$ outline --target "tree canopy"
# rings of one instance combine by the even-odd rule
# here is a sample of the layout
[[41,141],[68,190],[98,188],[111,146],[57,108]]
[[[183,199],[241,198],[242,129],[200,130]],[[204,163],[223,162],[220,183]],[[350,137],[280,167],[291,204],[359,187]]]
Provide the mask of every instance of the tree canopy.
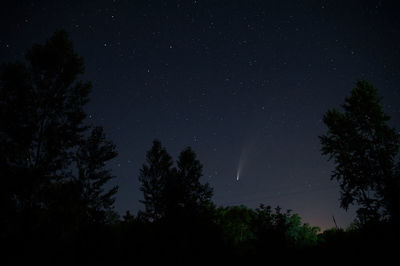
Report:
[[212,198],[212,190],[208,183],[204,184],[199,183],[202,176],[202,165],[191,148],[187,148],[181,152],[174,168],[172,158],[158,140],[154,140],[152,147],[147,153],[146,162],[142,167],[140,171],[139,179],[142,184],[141,189],[144,194],[144,199],[142,202],[145,206],[145,211],[141,214],[152,220],[156,220],[170,216],[176,215],[183,210],[188,211],[205,204]]
[[105,214],[112,210],[116,186],[106,191],[103,185],[113,178],[109,170],[105,169],[105,163],[117,156],[114,145],[105,138],[102,127],[91,128],[85,121],[86,116],[84,108],[89,99],[91,83],[78,80],[84,69],[83,59],[76,54],[66,32],[60,29],[44,45],[36,44],[26,54],[26,62],[9,63],[1,66],[0,76],[0,163],[2,184],[1,189],[1,203],[5,208],[4,219],[18,231],[20,218],[28,220],[23,228],[31,227],[33,231],[38,226],[42,227],[48,224],[64,224],[74,228],[77,224],[72,221],[104,222]]
[[399,182],[395,172],[395,159],[399,149],[399,135],[396,130],[388,125],[390,117],[384,112],[375,88],[366,81],[358,81],[350,96],[346,98],[342,106],[343,113],[336,109],[329,110],[324,116],[323,120],[328,128],[328,132],[320,137],[322,152],[335,162],[335,169],[332,174],[332,179],[338,180],[341,188],[341,206],[346,209],[354,203],[360,206],[357,212],[360,224],[379,220],[384,217],[396,217],[399,210],[399,199],[396,192],[399,188]]

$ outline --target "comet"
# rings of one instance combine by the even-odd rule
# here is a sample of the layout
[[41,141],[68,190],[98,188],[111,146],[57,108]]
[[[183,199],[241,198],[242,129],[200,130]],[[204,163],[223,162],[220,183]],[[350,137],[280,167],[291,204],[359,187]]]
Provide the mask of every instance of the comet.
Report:
[[236,176],[235,176],[237,183],[241,177],[242,179],[242,173],[243,171],[247,171],[248,164],[249,162],[249,158],[254,158],[254,151],[258,151],[260,147],[257,147],[257,139],[259,139],[256,134],[254,137],[252,134],[251,138],[249,138],[245,141],[243,141],[242,146],[240,152],[238,163],[236,171]]
[[236,180],[239,181],[243,166],[244,162],[244,159],[243,152],[240,157],[238,166],[236,174]]

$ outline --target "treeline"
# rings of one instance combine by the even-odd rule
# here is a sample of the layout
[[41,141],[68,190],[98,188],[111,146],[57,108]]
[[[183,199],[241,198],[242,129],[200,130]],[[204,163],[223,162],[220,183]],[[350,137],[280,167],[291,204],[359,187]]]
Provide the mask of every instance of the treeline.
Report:
[[217,207],[212,201],[213,191],[210,185],[201,181],[203,167],[192,148],[183,149],[175,162],[158,140],[154,141],[138,176],[143,194],[144,210],[134,215],[128,212],[122,218],[114,211],[114,199],[118,188],[105,185],[114,177],[105,164],[117,156],[115,145],[107,139],[101,126],[87,125],[84,108],[89,99],[92,84],[78,80],[84,69],[83,59],[76,54],[66,32],[58,31],[43,45],[35,45],[26,53],[26,61],[4,64],[0,71],[0,129],[1,217],[0,239],[2,243],[2,261],[9,264],[46,263],[57,265],[95,264],[194,265],[214,264],[229,265],[269,264],[273,262],[304,262],[329,264],[350,258],[355,261],[368,261],[369,256],[388,258],[394,254],[398,234],[399,194],[399,165],[395,162],[399,145],[399,135],[394,129],[387,126],[388,116],[384,114],[374,88],[369,83],[359,82],[344,106],[344,114],[332,109],[323,117],[329,132],[321,138],[323,153],[330,156],[337,165],[332,177],[339,181],[342,193],[341,206],[345,208],[354,203],[360,206],[355,223],[347,230],[337,228],[320,232],[319,228],[303,223],[297,214],[263,205],[253,209],[242,206]]

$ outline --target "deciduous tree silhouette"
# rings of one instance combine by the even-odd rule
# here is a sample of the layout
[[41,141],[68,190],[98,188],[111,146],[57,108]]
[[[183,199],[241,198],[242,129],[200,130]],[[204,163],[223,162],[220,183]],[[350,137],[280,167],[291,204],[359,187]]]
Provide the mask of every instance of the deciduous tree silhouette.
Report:
[[217,209],[217,223],[221,228],[224,235],[225,241],[228,245],[235,246],[239,246],[242,242],[256,238],[252,231],[251,224],[254,219],[256,214],[254,210],[242,205],[240,206],[235,206],[221,207]]
[[273,212],[271,207],[261,204],[255,211],[255,215],[251,227],[256,237],[256,244],[259,248],[263,248],[267,247],[270,249],[276,249],[280,250],[285,248],[289,245],[287,234],[290,225],[288,222],[290,217],[291,211],[287,210],[284,214],[279,206],[275,208],[275,213]]
[[399,207],[399,178],[395,176],[394,161],[399,149],[399,134],[387,124],[390,117],[384,113],[376,90],[369,82],[359,80],[350,95],[342,106],[344,113],[334,109],[327,112],[322,119],[328,128],[328,132],[320,138],[323,154],[334,160],[335,168],[331,178],[339,181],[341,189],[341,206],[346,209],[353,203],[357,203],[360,207],[357,212],[359,223],[364,224],[379,220],[385,216],[393,218],[398,215]]
[[[26,62],[4,64],[0,69],[0,167],[2,183],[1,190],[1,205],[5,207],[1,217],[13,230],[7,227],[6,234],[17,233],[21,228],[34,232],[39,226],[46,230],[52,227],[66,229],[61,225],[72,226],[73,215],[86,215],[89,220],[97,220],[92,212],[100,213],[111,209],[116,188],[103,192],[104,184],[112,177],[108,171],[103,169],[104,163],[116,156],[114,146],[106,140],[101,128],[94,128],[92,132],[88,133],[89,128],[84,122],[86,115],[83,108],[89,100],[88,96],[91,90],[91,83],[78,80],[84,69],[83,59],[75,53],[73,46],[65,31],[58,31],[43,45],[35,44],[26,55]],[[60,214],[62,218],[56,219]]]

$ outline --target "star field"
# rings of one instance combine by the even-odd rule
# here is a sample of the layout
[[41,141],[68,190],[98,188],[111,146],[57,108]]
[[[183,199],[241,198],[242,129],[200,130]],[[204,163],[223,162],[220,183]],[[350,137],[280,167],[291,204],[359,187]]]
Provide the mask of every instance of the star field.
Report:
[[[93,90],[87,110],[89,120],[94,124],[103,125],[107,134],[117,146],[119,155],[110,166],[117,177],[114,181],[120,186],[115,208],[122,213],[129,209],[134,213],[141,209],[138,172],[153,139],[158,137],[174,158],[187,146],[192,146],[204,166],[204,180],[214,186],[214,201],[219,205],[243,204],[254,208],[260,203],[291,209],[301,215],[305,221],[324,228],[333,226],[332,214],[340,226],[346,227],[354,217],[353,209],[346,212],[339,208],[339,187],[329,178],[333,165],[321,156],[318,136],[327,131],[321,118],[328,109],[338,107],[349,93],[357,79],[366,79],[374,84],[382,97],[385,110],[392,117],[391,124],[400,129],[400,91],[400,21],[397,16],[400,10],[396,1],[136,1],[9,1],[1,11],[0,59],[2,63],[22,59],[25,52],[33,43],[44,42],[56,29],[63,28],[68,31],[78,54],[84,57],[86,69],[83,79],[93,82]],[[235,179],[240,160],[242,164],[240,180]]]

